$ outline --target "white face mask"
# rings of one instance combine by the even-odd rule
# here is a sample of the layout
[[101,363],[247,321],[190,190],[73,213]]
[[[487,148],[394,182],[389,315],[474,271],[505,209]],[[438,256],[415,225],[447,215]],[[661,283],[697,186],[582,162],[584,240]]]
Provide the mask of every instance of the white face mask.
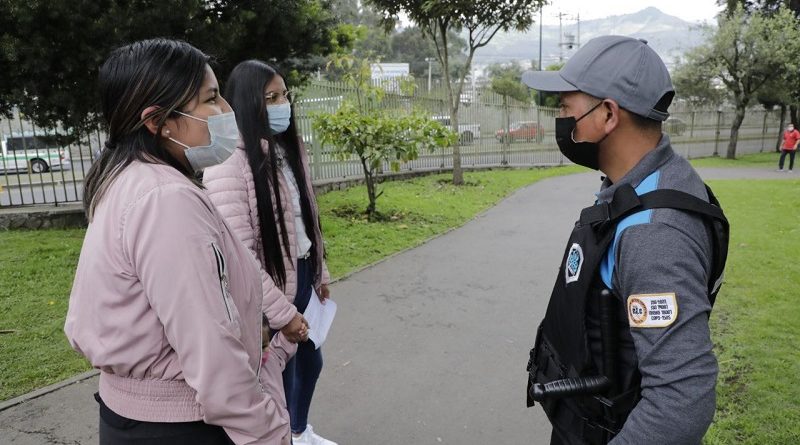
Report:
[[236,149],[240,136],[236,121],[234,112],[225,113],[209,116],[207,120],[201,119],[176,110],[177,113],[193,119],[207,123],[210,137],[210,141],[209,145],[203,146],[191,147],[173,138],[169,137],[170,140],[186,148],[185,155],[192,168],[195,172],[199,172],[208,167],[222,163],[230,157]]
[[283,133],[287,130],[290,125],[291,111],[291,105],[288,101],[284,103],[276,105],[267,105],[267,111],[269,118],[269,124],[272,131],[275,135]]

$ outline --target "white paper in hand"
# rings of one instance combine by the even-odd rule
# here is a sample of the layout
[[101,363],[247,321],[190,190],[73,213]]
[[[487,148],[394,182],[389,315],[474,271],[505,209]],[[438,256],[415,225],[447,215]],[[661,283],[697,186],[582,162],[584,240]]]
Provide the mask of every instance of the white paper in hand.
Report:
[[303,314],[309,325],[309,330],[308,339],[314,343],[316,350],[324,343],[336,313],[337,307],[336,303],[330,299],[326,299],[324,304],[320,302],[319,298],[315,290],[312,289],[312,294],[308,306]]

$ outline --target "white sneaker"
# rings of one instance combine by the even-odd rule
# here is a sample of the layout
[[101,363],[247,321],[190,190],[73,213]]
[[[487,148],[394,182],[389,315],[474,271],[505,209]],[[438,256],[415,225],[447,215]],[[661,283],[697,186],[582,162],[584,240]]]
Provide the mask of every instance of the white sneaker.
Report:
[[309,424],[308,424],[305,431],[299,436],[292,434],[292,439],[293,445],[339,445],[332,441],[326,439],[318,435],[313,431],[313,427]]

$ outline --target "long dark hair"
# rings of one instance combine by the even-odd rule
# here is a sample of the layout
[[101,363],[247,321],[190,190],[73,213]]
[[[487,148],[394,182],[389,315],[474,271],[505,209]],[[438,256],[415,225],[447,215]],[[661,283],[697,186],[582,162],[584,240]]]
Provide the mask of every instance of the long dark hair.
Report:
[[[192,171],[170,155],[160,143],[158,136],[166,120],[173,112],[189,103],[198,92],[205,77],[205,68],[211,58],[187,42],[164,39],[152,39],[140,41],[118,48],[112,52],[99,70],[99,88],[103,116],[107,129],[105,148],[90,169],[84,181],[85,186],[83,202],[87,217],[91,220],[98,203],[110,185],[120,172],[135,160],[151,163],[164,163],[173,167],[197,184]],[[157,118],[158,129],[154,135],[145,127],[142,112],[150,106],[159,106],[157,110],[148,115],[146,119]]]
[[[259,60],[248,60],[237,65],[228,78],[225,90],[225,96],[234,110],[255,185],[260,232],[266,271],[279,286],[283,287],[286,281],[286,273],[283,260],[283,253],[291,259],[297,252],[291,252],[284,218],[284,206],[292,203],[283,203],[280,196],[276,150],[278,144],[284,148],[287,161],[297,182],[303,220],[308,238],[312,241],[310,257],[313,271],[321,260],[317,256],[315,230],[319,222],[313,218],[305,171],[300,154],[301,150],[293,110],[288,130],[275,136],[270,129],[264,94],[265,88],[279,72],[271,66]],[[268,141],[268,154],[264,154],[261,145],[262,138]]]

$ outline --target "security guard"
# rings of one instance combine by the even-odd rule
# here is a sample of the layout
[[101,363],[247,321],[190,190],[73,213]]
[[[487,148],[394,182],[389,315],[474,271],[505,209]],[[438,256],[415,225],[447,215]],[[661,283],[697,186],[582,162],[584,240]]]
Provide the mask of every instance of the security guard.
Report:
[[699,444],[713,418],[718,367],[712,348],[708,319],[721,279],[727,254],[728,224],[718,202],[688,162],[673,151],[668,136],[660,131],[674,92],[668,71],[658,55],[643,41],[621,36],[604,36],[589,41],[557,72],[526,72],[521,80],[536,90],[561,93],[560,115],[556,120],[556,139],[562,154],[577,164],[602,171],[605,176],[595,204],[583,210],[569,240],[545,316],[540,325],[529,363],[528,406],[540,401],[553,426],[551,444]]

